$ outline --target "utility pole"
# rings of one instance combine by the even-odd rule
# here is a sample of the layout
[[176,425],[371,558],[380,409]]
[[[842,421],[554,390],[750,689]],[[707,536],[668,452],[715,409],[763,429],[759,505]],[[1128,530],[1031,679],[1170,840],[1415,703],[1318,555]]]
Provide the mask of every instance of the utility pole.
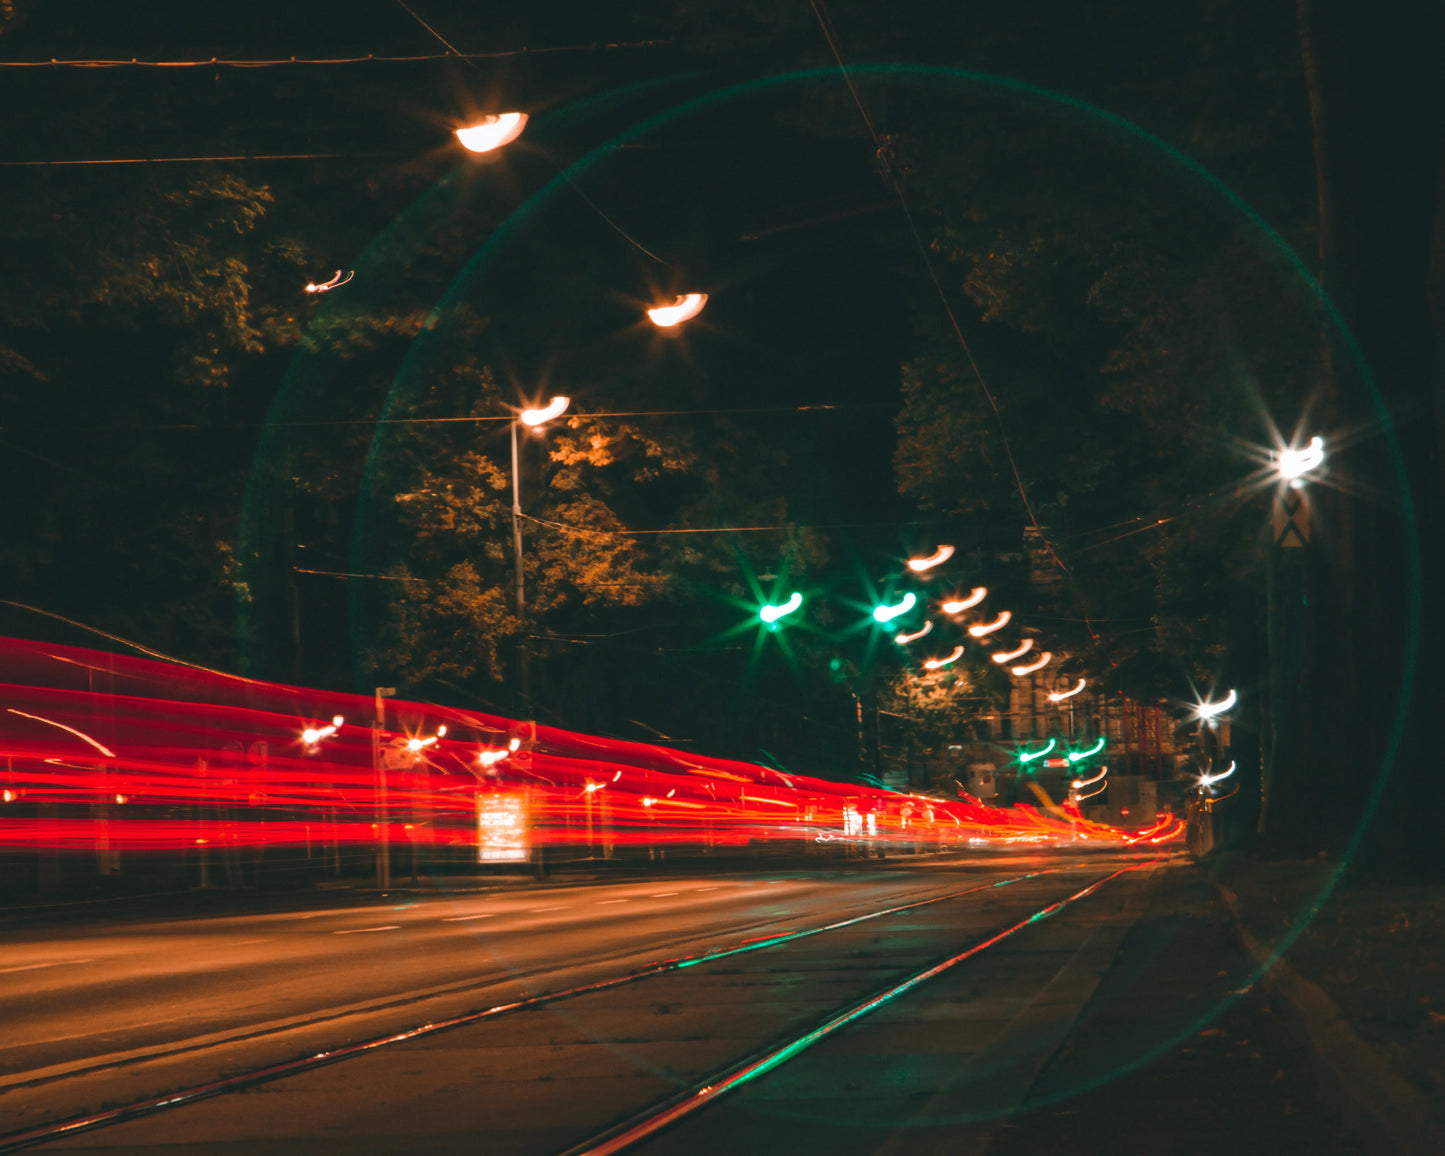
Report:
[[387,785],[383,754],[383,737],[385,730],[385,698],[395,696],[395,687],[376,687],[374,701],[374,722],[372,734],[372,752],[375,780],[375,818],[378,835],[376,860],[377,888],[382,891],[390,890],[390,878]]

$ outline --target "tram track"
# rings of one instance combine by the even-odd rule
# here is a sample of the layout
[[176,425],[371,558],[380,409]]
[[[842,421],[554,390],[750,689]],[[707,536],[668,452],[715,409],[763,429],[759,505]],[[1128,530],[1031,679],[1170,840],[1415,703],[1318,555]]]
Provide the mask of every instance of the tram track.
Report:
[[[1059,872],[1064,868],[1050,868],[1011,876],[873,910],[808,928],[758,935],[725,947],[666,958],[609,977],[533,994],[356,1041],[284,1061],[266,1064],[93,1112],[77,1114],[30,1128],[0,1134],[0,1153],[19,1151],[51,1141],[90,1132],[317,1069],[408,1041],[519,1012],[633,984],[660,976],[836,931],[869,921],[934,905]],[[11,1082],[0,1094],[59,1083],[132,1065],[159,1062],[228,1046],[277,1037],[345,1019],[404,1008],[497,985],[497,979],[468,984],[449,985],[378,1004],[311,1017],[253,1032],[233,1033],[222,1040],[181,1046],[98,1063],[60,1073]],[[620,954],[637,955],[635,949]]]
[[664,1101],[609,1127],[566,1150],[560,1156],[615,1156],[639,1145],[807,1051],[822,1040],[943,973],[1091,895],[1116,878],[1160,862],[1163,858],[1128,865],[1103,877],[954,954],[845,1007],[807,1031],[774,1043],[742,1060],[721,1068]]

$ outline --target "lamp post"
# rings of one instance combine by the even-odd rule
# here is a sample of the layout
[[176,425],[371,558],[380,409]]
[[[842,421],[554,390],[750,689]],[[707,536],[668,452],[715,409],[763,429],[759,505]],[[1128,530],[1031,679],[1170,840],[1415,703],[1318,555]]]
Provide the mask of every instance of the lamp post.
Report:
[[1283,752],[1298,752],[1301,736],[1298,658],[1303,636],[1303,618],[1306,595],[1305,549],[1310,539],[1309,505],[1306,487],[1310,474],[1324,464],[1324,439],[1314,435],[1305,448],[1283,448],[1273,455],[1274,491],[1271,518],[1271,542],[1267,562],[1267,694],[1262,728],[1263,748],[1257,833],[1264,835],[1270,815],[1270,805],[1279,781],[1279,766]]
[[382,746],[385,729],[385,698],[395,696],[396,687],[376,687],[374,694],[374,718],[372,734],[372,755],[375,780],[375,815],[378,837],[376,863],[377,888],[384,892],[390,889],[390,853],[388,831],[389,814],[387,802],[387,783]]
[[[554,396],[547,406],[522,410],[510,425],[511,466],[512,470],[512,518],[514,557],[514,606],[519,622],[524,618],[525,602],[523,559],[521,488],[518,442],[518,423],[535,430],[564,413],[571,403],[568,397]],[[523,633],[519,648],[519,671],[524,703],[530,704],[528,653],[526,639]]]

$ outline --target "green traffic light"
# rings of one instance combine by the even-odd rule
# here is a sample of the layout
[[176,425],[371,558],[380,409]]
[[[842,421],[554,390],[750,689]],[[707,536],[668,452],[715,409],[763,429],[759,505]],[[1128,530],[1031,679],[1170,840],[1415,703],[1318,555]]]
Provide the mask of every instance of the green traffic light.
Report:
[[1087,750],[1080,751],[1071,753],[1067,756],[1070,763],[1076,763],[1082,760],[1098,753],[1104,748],[1106,740],[1101,736],[1095,745]]
[[1020,753],[1018,757],[1020,763],[1029,763],[1046,755],[1054,749],[1057,739],[1051,738],[1045,747],[1037,751],[1027,754]]
[[786,602],[781,604],[765,604],[758,612],[759,619],[770,626],[775,625],[779,619],[794,612],[800,608],[804,600],[800,593],[794,592]]
[[911,610],[916,603],[916,596],[911,592],[907,592],[898,603],[891,605],[879,605],[875,607],[872,613],[875,620],[879,623],[885,623]]

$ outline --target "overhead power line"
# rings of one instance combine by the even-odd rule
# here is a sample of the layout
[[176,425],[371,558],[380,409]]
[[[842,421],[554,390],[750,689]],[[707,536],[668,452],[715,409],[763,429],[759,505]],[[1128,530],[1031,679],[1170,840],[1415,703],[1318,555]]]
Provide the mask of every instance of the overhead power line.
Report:
[[224,68],[247,69],[292,66],[320,66],[374,63],[411,63],[450,60],[471,61],[533,55],[649,48],[670,43],[664,39],[626,42],[578,44],[537,48],[526,47],[486,52],[449,52],[402,55],[381,55],[373,54],[339,57],[294,57],[244,59],[210,58],[153,61],[130,58],[61,59],[14,61],[0,61],[0,68],[19,69],[76,69],[131,68],[145,69]]

